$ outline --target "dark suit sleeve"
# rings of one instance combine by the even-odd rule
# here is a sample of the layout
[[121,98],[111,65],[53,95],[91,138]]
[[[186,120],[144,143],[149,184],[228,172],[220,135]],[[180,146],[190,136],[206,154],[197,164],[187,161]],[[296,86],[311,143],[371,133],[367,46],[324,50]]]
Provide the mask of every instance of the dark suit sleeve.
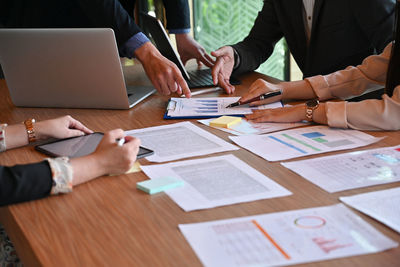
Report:
[[120,47],[128,40],[134,35],[142,31],[136,24],[132,18],[120,3],[118,0],[79,0],[77,2],[82,10],[94,26],[95,27],[100,27],[111,28],[114,30],[118,46]]
[[167,22],[167,29],[187,29],[191,27],[190,22],[190,11],[189,7],[188,0],[163,0],[164,5],[165,7]]
[[16,165],[12,167],[8,167],[0,166],[0,206],[5,205],[26,201],[42,198],[49,195],[52,185],[52,177],[50,167],[47,161],[44,161],[39,163],[20,165]]
[[237,51],[240,56],[240,64],[234,73],[236,75],[257,69],[259,65],[266,61],[273,51],[276,42],[280,40],[283,35],[276,13],[274,4],[272,0],[266,0],[261,11],[259,12],[254,24],[248,36],[242,41],[233,46]]
[[381,53],[387,45],[393,38],[394,15],[395,9],[395,0],[352,0],[348,2],[353,11],[357,22],[367,37],[374,46],[377,51],[377,55]]

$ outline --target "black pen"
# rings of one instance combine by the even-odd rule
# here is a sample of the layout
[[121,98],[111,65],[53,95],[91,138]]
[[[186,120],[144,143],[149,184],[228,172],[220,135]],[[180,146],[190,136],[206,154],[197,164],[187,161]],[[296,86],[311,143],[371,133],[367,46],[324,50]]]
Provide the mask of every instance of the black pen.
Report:
[[252,102],[269,98],[283,94],[281,90],[278,91],[268,92],[268,93],[260,95],[261,96],[255,97],[247,101],[241,102],[242,101],[238,101],[227,106],[225,107],[228,108],[229,108],[241,105],[247,104]]

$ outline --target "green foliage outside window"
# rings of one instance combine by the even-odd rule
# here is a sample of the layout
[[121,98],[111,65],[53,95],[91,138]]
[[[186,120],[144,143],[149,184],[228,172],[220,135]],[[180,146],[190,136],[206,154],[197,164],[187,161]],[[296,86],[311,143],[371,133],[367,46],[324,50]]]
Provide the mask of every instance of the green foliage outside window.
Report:
[[[193,0],[194,26],[194,31],[195,39],[209,52],[217,49],[222,46],[237,43],[247,36],[254,23],[254,21],[263,4],[263,0]],[[257,71],[283,80],[288,80],[288,50],[284,38],[278,42],[272,55],[265,63],[261,65]]]

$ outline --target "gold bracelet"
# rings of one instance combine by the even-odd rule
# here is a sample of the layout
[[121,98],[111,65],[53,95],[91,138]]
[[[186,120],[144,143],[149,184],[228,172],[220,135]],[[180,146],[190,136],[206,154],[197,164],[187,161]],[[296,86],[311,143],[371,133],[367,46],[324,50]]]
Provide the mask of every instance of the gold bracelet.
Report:
[[24,124],[27,132],[28,138],[28,142],[31,143],[36,141],[36,137],[35,132],[33,125],[35,123],[35,119],[31,118],[26,120],[25,119]]

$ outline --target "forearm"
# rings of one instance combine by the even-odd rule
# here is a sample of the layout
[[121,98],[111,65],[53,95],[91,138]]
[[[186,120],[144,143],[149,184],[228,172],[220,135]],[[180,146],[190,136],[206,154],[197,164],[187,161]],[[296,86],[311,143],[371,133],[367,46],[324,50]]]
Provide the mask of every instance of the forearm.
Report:
[[82,157],[69,160],[73,170],[73,178],[72,182],[73,186],[81,184],[89,181],[95,178],[106,174],[102,163],[101,165],[101,160],[96,157],[92,155]]

